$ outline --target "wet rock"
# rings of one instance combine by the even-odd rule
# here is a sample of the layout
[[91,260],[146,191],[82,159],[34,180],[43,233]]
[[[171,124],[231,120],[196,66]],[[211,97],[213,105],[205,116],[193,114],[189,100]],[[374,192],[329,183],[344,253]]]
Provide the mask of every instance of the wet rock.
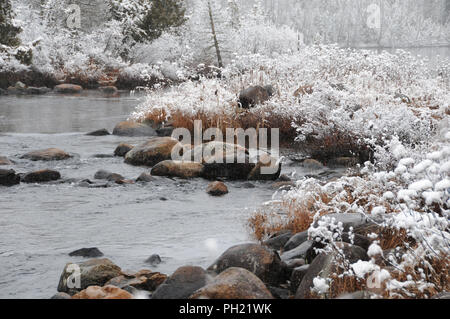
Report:
[[248,150],[238,145],[220,142],[211,142],[196,146],[191,150],[185,152],[183,156],[183,161],[191,161],[200,162],[204,164],[203,176],[204,178],[213,180],[219,178],[224,178],[236,180],[247,180],[250,173],[256,165],[255,163],[251,163]]
[[154,254],[150,256],[145,262],[151,265],[157,265],[161,263],[162,261],[160,256],[156,254]]
[[269,239],[263,242],[264,245],[274,250],[279,250],[284,247],[287,242],[289,241],[292,236],[292,232],[287,232],[274,237]]
[[152,182],[156,180],[156,178],[151,175],[151,173],[144,172],[137,178],[136,182],[142,182],[147,183]]
[[119,178],[115,180],[113,180],[116,184],[121,185],[131,185],[135,184],[135,181],[131,180],[123,179],[119,179]]
[[99,87],[99,89],[102,93],[110,95],[113,95],[118,93],[118,89],[114,86],[102,86],[104,87]]
[[43,183],[47,182],[54,181],[61,179],[61,174],[58,172],[53,170],[45,169],[47,170],[42,170],[25,174],[21,180],[22,182],[27,183]]
[[107,136],[112,134],[106,129],[99,129],[101,130],[97,130],[86,134],[88,136]]
[[297,259],[293,259],[286,261],[286,266],[287,264],[288,269],[294,269],[302,266],[306,264],[306,263],[305,259],[299,258],[295,258]]
[[46,87],[29,87],[25,89],[26,94],[35,95],[41,95],[49,93],[52,90]]
[[76,256],[88,258],[93,258],[100,257],[104,255],[98,248],[94,247],[95,248],[83,248],[78,250],[72,251],[74,252],[69,253],[69,256]]
[[[94,259],[78,264],[68,263],[62,272],[58,286],[58,292],[65,292],[72,295],[90,286],[102,286],[111,279],[122,275],[121,268],[114,264],[108,259]],[[79,274],[79,277],[76,275]]]
[[153,272],[149,270],[142,270],[135,274],[125,274],[114,278],[108,281],[105,285],[111,285],[129,291],[128,287],[134,288],[138,290],[143,290],[152,292],[156,290],[167,278],[167,276],[158,272]]
[[233,267],[226,270],[216,277],[215,277],[213,281],[204,287],[196,291],[189,299],[260,299],[274,299],[270,292],[261,280],[252,273],[245,269]]
[[49,148],[49,149],[33,151],[26,154],[21,157],[23,159],[28,159],[34,161],[54,161],[65,160],[71,158],[72,156],[60,149],[56,148]]
[[239,145],[235,144],[226,143],[222,142],[214,141],[195,146],[195,147],[185,151],[182,158],[185,161],[190,161],[201,162],[202,164],[216,162],[221,163],[232,163],[243,162],[249,155],[249,151],[245,148]]
[[113,135],[120,136],[136,137],[145,136],[157,136],[156,132],[151,126],[141,123],[130,121],[123,121],[125,122],[121,122],[116,125],[113,131]]
[[56,299],[60,300],[67,299],[65,300],[69,299],[73,299],[72,298],[69,294],[60,292],[61,293],[58,293],[51,297],[51,299]]
[[133,149],[134,147],[134,146],[124,143],[122,143],[118,145],[114,152],[114,156],[123,157],[125,157],[127,153]]
[[54,92],[65,94],[77,94],[82,92],[83,90],[83,88],[81,86],[72,84],[62,84],[55,86],[54,90],[56,91]]
[[290,280],[290,290],[292,294],[296,294],[297,290],[299,286],[309,269],[310,265],[304,265],[296,268],[292,271],[292,274]]
[[171,126],[169,127],[163,127],[156,130],[158,136],[163,137],[171,137],[173,132],[175,129],[175,128]]
[[228,190],[227,186],[222,182],[217,181],[210,184],[209,185],[206,191],[209,195],[216,196],[222,196],[228,194],[229,191]]
[[276,286],[286,281],[288,271],[284,262],[282,262],[278,254],[268,248],[258,244],[245,244],[232,247],[225,251],[207,270],[218,274],[229,268],[234,267],[243,268],[252,272],[265,283]]
[[117,287],[110,285],[102,287],[98,286],[91,286],[77,294],[72,297],[72,299],[92,299],[96,300],[103,299],[133,299],[133,295],[126,291]]
[[116,182],[124,181],[125,179],[122,175],[115,173],[110,172],[105,170],[99,170],[94,176],[95,179],[100,180],[105,180],[109,181]]
[[259,86],[255,86],[246,89],[240,92],[239,97],[239,103],[242,108],[247,109],[254,107],[265,102],[269,100],[270,98],[269,92],[263,87]]
[[295,248],[286,252],[281,255],[281,259],[286,262],[286,261],[299,258],[304,259],[306,258],[306,255],[309,249],[312,247],[313,243],[312,241],[306,241],[302,243],[302,244]]
[[259,157],[259,160],[256,161],[256,157],[254,160],[256,163],[255,167],[251,171],[248,176],[248,180],[271,180],[275,181],[280,177],[282,166],[280,162],[269,154],[265,154]]
[[151,139],[145,143],[135,147],[131,151],[126,154],[125,158],[125,162],[132,165],[142,165],[152,167],[160,162],[171,159],[172,155],[172,151],[174,147],[181,145],[176,139],[174,139],[167,137],[158,137]]
[[199,289],[205,286],[209,282],[209,278],[205,270],[199,267],[187,266],[178,269],[163,283],[159,286],[153,294],[151,299],[186,299]]
[[[313,281],[318,275],[322,278],[329,278],[331,274],[337,270],[338,260],[337,262],[338,254],[336,251],[329,253],[321,253],[314,259],[299,286],[295,296],[296,299],[307,299],[310,295],[310,291],[313,286]],[[360,260],[368,261],[369,259],[365,251],[360,247],[350,245],[346,243],[337,243],[336,245],[341,248],[346,259],[352,264]]]
[[7,95],[9,93],[5,90],[0,88],[0,96],[5,95]]
[[208,163],[204,164],[204,168],[203,177],[207,179],[212,180],[219,178],[224,178],[232,180],[247,180],[248,176],[252,170],[256,165],[253,163],[249,163],[249,159],[244,163]]
[[0,166],[5,166],[14,164],[7,158],[2,156],[1,156],[0,157]]
[[152,176],[176,177],[188,179],[191,178],[196,178],[202,176],[204,167],[203,168],[203,164],[195,162],[178,161],[166,160],[155,165],[151,171]]
[[308,231],[303,231],[305,232],[298,233],[291,237],[288,242],[287,242],[283,248],[284,252],[290,251],[291,250],[299,246],[308,240]]
[[249,182],[246,182],[241,185],[243,187],[241,188],[248,189],[253,189],[257,187],[253,184]]

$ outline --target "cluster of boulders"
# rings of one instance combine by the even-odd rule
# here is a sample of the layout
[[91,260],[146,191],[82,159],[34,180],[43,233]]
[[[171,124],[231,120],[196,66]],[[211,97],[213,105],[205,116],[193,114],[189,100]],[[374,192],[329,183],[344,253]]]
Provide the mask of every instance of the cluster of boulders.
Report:
[[[0,89],[0,95],[9,95],[7,94],[16,95],[41,95],[46,94],[51,92],[65,94],[79,94],[83,92],[83,87],[79,85],[66,83],[61,84],[57,85],[53,89],[46,87],[37,87],[29,86],[19,81],[13,86],[9,86],[6,90]],[[106,95],[111,96],[115,96],[119,92],[117,88],[113,86],[105,86],[103,87],[98,87],[99,91]]]
[[[289,232],[283,232],[261,244],[251,243],[233,246],[226,251],[206,269],[194,266],[186,266],[178,268],[170,277],[147,269],[134,274],[126,274],[108,259],[94,259],[78,264],[67,264],[61,276],[58,288],[59,293],[54,298],[90,299],[139,298],[143,297],[155,299],[304,299],[311,297],[315,278],[327,278],[337,270],[338,265],[336,261],[339,254],[343,254],[350,263],[369,260],[367,253],[371,240],[360,235],[356,238],[344,238],[335,245],[342,249],[338,252],[317,252],[316,249],[323,247],[306,233],[293,234]],[[332,216],[341,223],[346,230],[367,227],[369,222],[360,214],[336,214]],[[77,251],[70,255],[87,256],[102,256],[97,249],[91,248]],[[152,264],[161,262],[160,256],[154,255],[148,259]],[[361,292],[361,295],[370,296],[370,292]],[[77,272],[78,278],[74,277],[74,268]]]
[[[42,183],[61,180],[61,174],[54,170],[48,169],[44,169],[23,174],[18,174],[12,169],[0,169],[0,186],[12,186],[20,184],[21,182],[26,183]],[[58,161],[68,159],[73,156],[57,148],[52,148],[30,152],[22,156],[21,159],[27,159],[33,161]],[[0,157],[0,166],[9,165],[7,166],[13,165],[13,162],[4,157]]]
[[[258,156],[252,156],[250,151],[238,145],[219,142],[212,142],[206,143],[193,147],[190,145],[183,145],[178,140],[168,137],[157,137],[151,139],[146,142],[131,149],[125,156],[125,162],[132,165],[152,167],[151,174],[155,176],[175,177],[184,178],[194,178],[201,177],[212,180],[222,178],[234,180],[275,180],[280,176],[281,170],[281,165],[277,158],[272,158],[268,153]],[[173,154],[180,156],[180,160],[172,160]],[[261,169],[264,167],[270,169],[267,173]]]

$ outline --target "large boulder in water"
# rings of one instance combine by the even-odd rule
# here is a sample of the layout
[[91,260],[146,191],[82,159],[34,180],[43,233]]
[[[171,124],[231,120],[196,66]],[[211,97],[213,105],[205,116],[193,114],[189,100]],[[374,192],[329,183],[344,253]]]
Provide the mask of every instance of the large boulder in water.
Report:
[[219,274],[225,270],[234,267],[243,268],[253,273],[265,283],[267,284],[276,286],[287,281],[289,275],[286,264],[282,262],[278,254],[266,247],[256,244],[244,244],[231,247],[216,260],[207,270]]
[[19,184],[20,184],[20,176],[16,174],[14,170],[8,170],[0,169],[0,186],[13,186]]
[[117,147],[114,152],[114,156],[123,157],[125,157],[127,153],[133,149],[135,147],[132,145],[124,143],[120,143]]
[[133,299],[133,295],[128,292],[112,285],[108,285],[103,287],[97,286],[91,286],[77,294],[72,297],[72,299],[91,299],[95,300],[104,299],[106,300],[111,299]]
[[111,135],[109,131],[108,130],[104,128],[105,129],[101,129],[91,132],[90,132],[85,135],[90,136],[106,136]]
[[22,181],[25,183],[42,183],[59,180],[61,178],[61,174],[58,172],[53,170],[45,169],[46,170],[42,170],[28,173],[23,176]]
[[236,180],[247,180],[249,174],[256,165],[255,163],[251,163],[249,153],[247,149],[239,145],[220,142],[210,142],[197,146],[191,150],[186,152],[183,156],[183,160],[188,161],[195,161],[203,163],[204,167],[203,173],[203,177],[210,179],[224,178]]
[[48,148],[50,149],[39,150],[27,153],[20,158],[24,159],[28,159],[34,161],[51,161],[64,160],[72,157],[71,155],[58,148]]
[[88,258],[93,258],[102,257],[103,255],[103,254],[98,248],[94,247],[92,248],[82,248],[69,253],[69,256],[78,256]]
[[166,160],[155,165],[151,171],[151,175],[156,176],[173,177],[186,178],[184,179],[192,178],[196,178],[202,176],[204,167],[203,164],[195,162],[191,162]]
[[121,122],[116,125],[113,131],[113,135],[122,136],[134,137],[145,136],[157,136],[157,132],[150,126],[145,124],[132,121],[123,121],[125,122]]
[[72,84],[61,84],[56,86],[55,87],[55,91],[58,93],[69,94],[73,94],[80,93],[84,90],[83,89],[81,86]]
[[190,296],[196,291],[204,286],[209,283],[209,277],[205,270],[199,267],[186,266],[178,269],[162,284],[155,291],[152,296],[152,299],[186,299]]
[[267,101],[270,99],[271,93],[273,93],[272,89],[268,89],[271,87],[252,86],[240,92],[239,99],[239,103],[243,109],[248,109],[254,107]]
[[280,177],[282,166],[280,161],[276,158],[267,153],[263,153],[251,159],[251,162],[256,164],[249,174],[248,177],[249,180],[270,180],[275,181]]
[[161,162],[167,160],[171,159],[172,155],[172,151],[174,147],[181,144],[177,140],[169,137],[157,137],[151,139],[145,143],[135,147],[131,151],[126,154],[125,158],[125,162],[129,164],[138,166],[140,165],[152,167]]
[[68,263],[62,272],[58,286],[58,292],[65,292],[72,295],[91,286],[102,286],[111,279],[120,276],[122,273],[121,268],[116,265],[106,258],[104,259],[97,259],[91,260],[78,264]]
[[269,299],[273,299],[273,296],[261,280],[252,273],[245,269],[241,268],[234,268],[234,267],[226,270],[219,275],[209,284],[195,292],[189,299]]

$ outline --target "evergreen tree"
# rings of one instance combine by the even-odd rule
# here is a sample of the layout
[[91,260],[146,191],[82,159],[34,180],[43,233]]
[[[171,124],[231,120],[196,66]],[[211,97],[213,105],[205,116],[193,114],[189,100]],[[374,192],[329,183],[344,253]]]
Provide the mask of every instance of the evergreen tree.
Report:
[[18,27],[14,26],[13,21],[13,15],[10,0],[1,0],[0,3],[0,44],[12,47],[18,46],[21,43],[17,36],[22,30]]
[[186,21],[185,14],[185,9],[181,0],[151,0],[151,9],[144,16],[143,20],[139,24],[140,29],[144,31],[144,36],[135,39],[140,42],[149,41],[159,38],[164,31],[171,28],[175,28],[181,26]]

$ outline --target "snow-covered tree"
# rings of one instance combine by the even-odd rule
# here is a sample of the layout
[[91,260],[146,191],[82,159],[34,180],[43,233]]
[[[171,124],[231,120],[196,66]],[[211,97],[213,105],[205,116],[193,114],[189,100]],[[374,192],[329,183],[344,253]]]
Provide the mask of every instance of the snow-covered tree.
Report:
[[14,25],[13,20],[13,15],[10,0],[1,0],[0,3],[0,44],[12,47],[17,46],[21,43],[20,42],[18,36],[21,30],[20,28]]
[[182,1],[178,0],[151,0],[151,9],[145,12],[142,21],[138,23],[139,28],[143,31],[144,35],[137,40],[142,42],[155,40],[161,36],[163,32],[169,29],[179,27],[186,21],[185,16],[185,9]]

